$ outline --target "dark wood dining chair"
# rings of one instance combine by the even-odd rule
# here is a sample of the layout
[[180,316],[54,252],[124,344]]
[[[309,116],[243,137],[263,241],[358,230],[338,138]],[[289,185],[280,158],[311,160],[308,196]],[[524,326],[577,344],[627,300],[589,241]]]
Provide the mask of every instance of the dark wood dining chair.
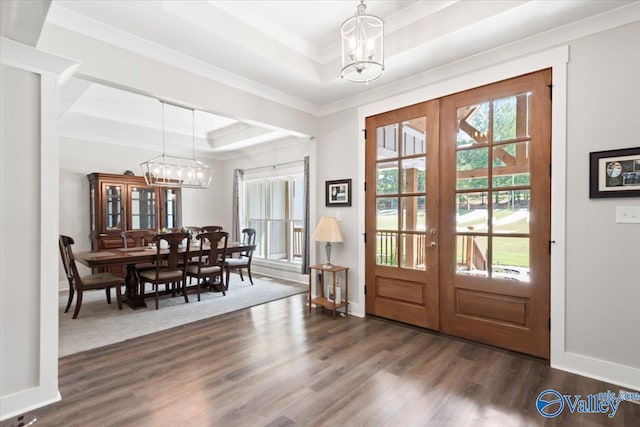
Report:
[[121,237],[123,241],[123,248],[142,247],[146,247],[153,242],[153,237],[155,236],[156,232],[152,230],[129,230],[121,232]]
[[200,250],[197,263],[188,266],[186,271],[187,277],[194,278],[197,280],[196,288],[199,302],[201,299],[200,292],[201,282],[209,281],[210,286],[214,286],[216,277],[219,276],[223,295],[226,295],[223,270],[226,256],[228,237],[228,233],[219,231],[217,232],[205,232],[198,235],[197,238],[200,244]]
[[253,285],[253,282],[251,274],[251,264],[256,238],[256,230],[252,228],[246,228],[242,230],[242,243],[245,245],[250,245],[253,247],[248,250],[240,252],[240,256],[238,257],[227,258],[224,263],[224,267],[226,271],[226,286],[228,290],[231,269],[232,270],[238,270],[241,280],[244,281],[242,269],[247,269],[248,274],[251,285]]
[[73,316],[73,320],[77,318],[82,304],[83,296],[83,292],[87,290],[105,289],[106,294],[107,303],[111,304],[111,288],[115,288],[118,309],[122,311],[122,304],[121,287],[123,283],[123,279],[115,274],[109,272],[80,276],[77,269],[72,249],[74,242],[73,238],[63,235],[59,235],[59,248],[64,268],[69,284],[69,299],[64,313],[68,312],[72,302],[75,292],[77,292],[76,304]]
[[211,225],[207,226],[203,226],[202,229],[203,232],[214,232],[223,231],[223,227],[218,225]]
[[[178,232],[174,233],[159,234],[154,237],[154,242],[156,245],[156,262],[155,269],[143,271],[139,273],[140,283],[143,296],[145,283],[153,284],[156,311],[159,307],[159,293],[158,288],[160,284],[164,284],[167,290],[171,289],[172,296],[175,296],[175,291],[179,285],[182,289],[182,293],[186,303],[188,303],[188,297],[186,291],[186,268],[189,255],[189,233]],[[162,242],[166,242],[168,247],[164,249]],[[186,247],[181,247],[184,240]],[[166,253],[168,250],[168,258]]]
[[[128,230],[122,232],[121,235],[123,242],[123,246],[125,249],[134,248],[146,248],[149,244],[153,243],[153,239],[157,232],[150,230]],[[136,264],[136,272],[139,273],[146,270],[155,269],[155,263],[149,261],[148,263]]]

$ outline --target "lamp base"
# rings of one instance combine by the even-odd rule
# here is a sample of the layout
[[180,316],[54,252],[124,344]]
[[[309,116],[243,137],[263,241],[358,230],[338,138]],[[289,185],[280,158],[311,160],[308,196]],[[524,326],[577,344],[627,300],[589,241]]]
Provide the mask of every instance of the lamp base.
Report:
[[326,245],[326,249],[327,261],[323,266],[323,268],[332,268],[335,266],[330,262],[332,246],[330,242],[327,242]]

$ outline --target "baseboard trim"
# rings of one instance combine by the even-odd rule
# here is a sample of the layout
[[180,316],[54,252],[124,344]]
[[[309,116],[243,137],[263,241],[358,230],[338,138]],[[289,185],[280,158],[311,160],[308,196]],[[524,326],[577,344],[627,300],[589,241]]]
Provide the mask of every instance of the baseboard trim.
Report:
[[61,400],[62,398],[57,388],[57,384],[46,387],[37,387],[29,389],[16,393],[0,397],[0,404],[1,411],[0,415],[0,421],[4,421],[10,418],[19,416],[28,412]]
[[565,352],[557,356],[552,355],[551,360],[551,367],[620,386],[633,390],[640,390],[640,369],[574,353],[569,352]]

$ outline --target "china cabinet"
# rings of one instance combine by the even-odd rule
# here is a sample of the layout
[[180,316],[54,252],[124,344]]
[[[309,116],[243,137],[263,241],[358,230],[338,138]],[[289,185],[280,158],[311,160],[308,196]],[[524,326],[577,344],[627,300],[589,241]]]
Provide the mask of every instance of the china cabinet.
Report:
[[90,236],[92,243],[92,250],[110,249],[123,247],[122,232],[128,230],[157,230],[178,228],[182,226],[181,217],[181,188],[155,187],[147,185],[144,177],[138,176],[96,173],[87,175],[89,183],[90,217]]

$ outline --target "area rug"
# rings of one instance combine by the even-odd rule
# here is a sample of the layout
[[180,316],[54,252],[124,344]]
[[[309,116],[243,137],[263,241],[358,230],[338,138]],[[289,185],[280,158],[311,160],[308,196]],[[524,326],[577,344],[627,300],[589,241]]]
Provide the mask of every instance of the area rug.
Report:
[[183,296],[169,297],[162,297],[159,304],[160,308],[155,310],[154,298],[147,299],[147,308],[133,310],[124,304],[122,311],[118,310],[114,295],[111,304],[107,304],[104,291],[93,291],[85,292],[81,309],[78,319],[71,319],[75,305],[75,299],[68,313],[64,313],[68,297],[67,293],[61,294],[59,301],[59,357],[107,345],[207,318],[306,292],[308,287],[304,285],[285,284],[266,278],[258,279],[254,278],[254,287],[250,284],[246,277],[244,282],[236,275],[231,275],[230,288],[225,297],[220,293],[203,291],[199,303],[194,289],[189,294],[189,303],[185,303]]

